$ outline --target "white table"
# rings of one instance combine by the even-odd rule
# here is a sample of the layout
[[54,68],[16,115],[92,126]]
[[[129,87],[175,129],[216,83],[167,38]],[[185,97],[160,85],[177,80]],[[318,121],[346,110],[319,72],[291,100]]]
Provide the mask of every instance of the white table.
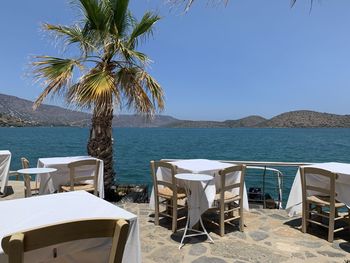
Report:
[[[211,181],[208,186],[205,190],[205,194],[201,200],[200,211],[196,216],[192,215],[193,220],[194,222],[197,216],[197,223],[202,213],[211,208],[215,198],[216,192],[220,190],[220,177],[216,175],[218,175],[218,171],[230,167],[235,166],[234,164],[224,163],[217,161],[210,160],[204,159],[191,159],[187,160],[183,160],[168,162],[178,167],[178,173],[193,173],[193,177],[197,173],[210,175],[214,177],[214,180]],[[157,170],[157,178],[160,180],[171,182],[171,174],[169,170],[161,168]],[[240,172],[236,172],[231,174],[227,175],[227,183],[230,184],[239,183],[240,179]],[[247,211],[249,211],[249,207],[246,188],[244,183],[244,187],[243,208]],[[150,209],[154,210],[155,206],[154,199],[154,189],[152,189],[150,200]],[[239,194],[239,189],[237,188],[232,189],[232,193]],[[179,186],[184,187],[183,183],[179,182]],[[202,192],[203,190],[203,186],[201,189],[197,189],[197,191]]]
[[17,173],[24,174],[40,174],[47,173],[45,174],[57,171],[57,169],[55,168],[24,168],[26,169],[21,169],[17,170]]
[[1,150],[0,153],[0,194],[5,194],[5,192],[8,180],[10,165],[11,159],[11,155],[10,151],[6,150]]
[[[350,208],[350,164],[342,163],[331,162],[327,163],[320,163],[311,165],[303,166],[304,167],[311,167],[323,169],[328,170],[339,175],[339,176],[335,183],[335,190],[337,194],[337,200],[345,204]],[[302,210],[302,187],[301,180],[300,171],[298,170],[296,175],[291,189],[286,207],[289,216],[295,216],[301,214]],[[323,181],[321,180],[320,176],[308,174],[308,180],[312,182],[315,186],[319,185],[320,186],[327,187],[329,184],[329,180]]]
[[[38,160],[37,167],[42,168],[40,167],[51,168],[56,168],[58,172],[54,172],[50,174],[41,174],[37,177],[40,182],[39,196],[40,195],[53,193],[58,191],[61,185],[69,184],[70,180],[68,164],[75,161],[83,160],[96,159],[90,156],[75,156],[71,157],[61,157],[41,158]],[[98,174],[98,186],[99,197],[104,198],[104,186],[103,173],[104,175],[103,161],[101,160],[99,161],[101,162]],[[95,167],[86,166],[86,167],[76,169],[76,173],[85,176],[89,176],[95,171]]]
[[[179,250],[183,246],[183,242],[186,236],[187,237],[202,235],[206,235],[213,244],[214,242],[206,230],[202,221],[201,216],[199,216],[199,221],[202,228],[202,232],[192,228],[198,221],[197,216],[199,214],[201,203],[201,199],[203,198],[205,191],[209,184],[209,182],[213,180],[213,176],[202,174],[179,173],[174,176],[179,180],[184,181],[188,205],[188,214],[183,236],[179,246]],[[189,231],[197,232],[194,234],[185,234]],[[199,188],[200,190],[203,186],[203,191],[198,191]]]
[[[39,174],[47,174],[48,177],[50,173],[57,171],[57,169],[55,168],[24,168],[26,169],[21,169],[17,170],[17,173],[22,174],[26,174],[31,175],[33,174],[37,176]],[[35,178],[36,182],[38,182],[37,178]],[[34,186],[37,187],[37,185]],[[48,182],[47,180],[46,182]],[[45,186],[44,187],[45,189]]]
[[[95,219],[99,218],[106,219],[124,219],[129,221],[130,225],[129,233],[124,253],[123,260],[124,263],[137,263],[141,262],[141,254],[140,245],[139,228],[137,216],[112,204],[84,191],[76,191],[74,192],[62,193],[0,202],[0,211],[6,211],[6,213],[2,213],[0,219],[0,239],[8,235],[16,232],[23,231],[48,225],[83,219]],[[83,263],[108,262],[108,258],[111,245],[111,238],[99,238],[95,239],[83,240],[68,242],[25,253],[25,262],[52,262]],[[0,247],[0,263],[8,263],[8,258]],[[58,257],[54,261],[52,258],[52,249],[57,247]]]

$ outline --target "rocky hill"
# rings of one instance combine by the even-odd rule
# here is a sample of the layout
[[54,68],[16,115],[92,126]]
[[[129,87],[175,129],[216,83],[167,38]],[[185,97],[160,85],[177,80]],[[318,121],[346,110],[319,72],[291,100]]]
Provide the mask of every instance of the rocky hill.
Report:
[[336,128],[334,127],[343,128],[350,128],[350,115],[340,115],[325,113],[316,112],[314,111],[301,110],[299,111],[293,111],[281,114],[270,119],[257,124],[257,127],[270,127],[293,128],[312,128],[323,127]]
[[86,126],[90,121],[90,115],[86,113],[70,110],[55,106],[47,105],[43,104],[35,111],[32,110],[33,102],[31,101],[12,96],[0,94],[0,113],[8,119],[12,119],[13,122],[19,124],[13,126],[30,126],[34,125],[49,126]]
[[254,115],[240,119],[236,120],[228,120],[224,122],[226,126],[231,128],[242,127],[255,127],[261,123],[268,120],[260,116]]
[[[141,116],[135,115],[116,115],[113,121],[113,127],[157,127],[180,128],[237,128],[241,127],[288,128],[305,128],[328,127],[350,128],[350,115],[340,115],[303,110],[299,111],[293,111],[281,114],[270,119],[266,119],[260,116],[250,116],[240,119],[235,120],[217,121],[203,121],[181,120],[174,118],[170,116],[158,115],[152,120],[148,120]],[[33,102],[16,97],[3,94],[0,94],[0,126],[90,126],[91,114],[62,108],[57,106],[43,105],[35,111],[32,110]]]
[[212,121],[200,121],[182,120],[178,120],[178,121],[167,124],[162,127],[171,128],[227,128],[227,126],[224,122]]
[[177,128],[228,128],[249,127],[254,127],[261,123],[262,122],[266,121],[266,119],[262,117],[258,116],[249,116],[244,118],[236,120],[227,120],[222,122],[216,121],[201,121],[179,120],[170,124],[166,125],[166,127]]
[[[91,121],[91,114],[62,108],[55,106],[42,104],[35,112],[32,108],[34,102],[9,95],[0,94],[0,126],[80,126],[88,126]],[[113,127],[157,127],[178,121],[174,118],[169,116],[157,116],[151,121],[148,120],[141,116],[133,115],[119,115],[114,118],[113,123]]]

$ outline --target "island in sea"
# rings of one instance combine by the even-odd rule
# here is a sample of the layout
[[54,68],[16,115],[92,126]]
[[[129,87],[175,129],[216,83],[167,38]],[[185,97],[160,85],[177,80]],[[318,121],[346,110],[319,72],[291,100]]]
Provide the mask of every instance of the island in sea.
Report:
[[[140,127],[144,128],[149,127],[180,128],[277,128],[350,128],[350,115],[341,115],[305,110],[293,111],[280,114],[270,119],[255,115],[236,120],[216,121],[204,121],[182,120],[170,116],[162,115],[157,115],[152,120],[148,120],[141,116],[135,115],[117,115],[113,122],[113,127]],[[90,125],[91,114],[83,112],[50,105],[42,105],[35,111],[31,108],[34,102],[5,94],[0,94],[0,127],[57,126],[85,127]]]

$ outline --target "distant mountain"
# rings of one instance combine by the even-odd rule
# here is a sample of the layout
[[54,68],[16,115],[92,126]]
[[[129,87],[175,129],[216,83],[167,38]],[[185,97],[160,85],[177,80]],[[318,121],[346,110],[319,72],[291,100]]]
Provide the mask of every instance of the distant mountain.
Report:
[[[293,111],[281,114],[270,119],[266,119],[260,116],[250,116],[240,119],[235,120],[217,121],[203,121],[181,120],[174,118],[170,116],[158,115],[152,120],[148,120],[141,116],[135,115],[116,115],[113,121],[113,127],[156,127],[179,128],[227,128],[250,127],[279,128],[304,128],[331,127],[350,128],[350,115],[340,115],[303,110],[299,111]],[[91,119],[91,114],[50,105],[42,105],[35,111],[32,110],[33,102],[13,96],[0,94],[0,126],[86,126],[90,125]]]
[[[90,120],[90,114],[66,109],[56,106],[47,105],[43,104],[34,112],[32,108],[34,102],[16,97],[3,94],[0,94],[0,112],[4,117],[13,119],[13,121],[18,121],[18,125],[13,126],[39,126],[37,125],[46,126],[85,126],[89,124]],[[0,121],[0,126],[2,125]]]
[[160,127],[168,125],[172,123],[177,123],[175,122],[180,121],[170,116],[164,115],[159,115],[155,116],[152,120],[147,120],[145,117],[137,115],[116,115],[113,120],[113,127],[139,127],[141,128]]
[[254,127],[262,122],[266,121],[266,119],[260,116],[249,116],[244,118],[236,120],[227,120],[222,122],[216,121],[201,121],[179,120],[176,122],[171,123],[167,125],[166,126],[166,127],[177,128],[228,128],[249,127]]
[[337,127],[342,128],[350,128],[350,115],[340,115],[304,110],[299,111],[293,111],[281,114],[258,124],[257,127],[270,127],[293,128],[309,128],[326,127],[333,128]]
[[254,115],[240,119],[236,120],[228,120],[223,123],[225,123],[227,127],[233,128],[240,127],[255,127],[261,123],[268,120],[260,116]]
[[[91,119],[91,114],[62,108],[57,106],[47,105],[43,104],[34,112],[32,108],[34,102],[13,96],[2,94],[0,94],[0,126],[86,126],[90,125]],[[177,121],[175,118],[168,116],[156,116],[151,122],[143,117],[135,115],[116,115],[113,121],[113,127],[159,127]]]
[[224,122],[212,121],[199,121],[183,120],[179,120],[175,122],[172,122],[163,126],[163,127],[170,128],[227,128],[227,126]]

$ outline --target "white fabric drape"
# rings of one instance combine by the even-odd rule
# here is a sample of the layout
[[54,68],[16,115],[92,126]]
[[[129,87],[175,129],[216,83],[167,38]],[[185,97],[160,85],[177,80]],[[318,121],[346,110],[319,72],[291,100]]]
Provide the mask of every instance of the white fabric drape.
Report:
[[[337,179],[335,184],[335,188],[337,195],[337,200],[346,204],[349,208],[350,206],[350,164],[342,163],[331,162],[327,163],[321,163],[305,166],[303,167],[311,167],[323,169],[330,171],[339,175],[338,179]],[[298,170],[293,183],[289,196],[286,207],[289,216],[296,216],[302,213],[302,187],[301,180],[300,171]],[[308,174],[308,179],[312,184],[316,186],[329,187],[329,180],[322,180],[320,176]],[[312,195],[312,192],[308,193]]]
[[[7,211],[0,216],[0,240],[5,236],[14,233],[44,226],[71,221],[89,219],[123,219],[128,220],[130,224],[129,233],[123,257],[123,263],[137,263],[141,262],[141,255],[139,229],[138,219],[136,215],[83,191],[72,192],[33,197],[0,202],[0,211]],[[102,262],[108,262],[108,258],[111,245],[111,238],[98,238],[68,242],[25,253],[25,262],[32,262],[30,263],[43,262],[88,263]],[[8,258],[0,246],[0,263],[8,263]],[[57,253],[58,257],[54,259],[52,251],[53,248],[57,248]]]
[[5,193],[5,189],[7,185],[9,174],[10,165],[11,159],[11,155],[10,151],[6,150],[1,150],[0,153],[0,193],[3,194]]
[[[40,195],[53,193],[58,191],[61,185],[65,185],[70,182],[70,178],[69,173],[68,164],[75,161],[94,159],[97,159],[89,156],[75,156],[73,157],[63,157],[41,158],[38,160],[37,167],[54,168],[58,171],[48,174],[42,174],[38,175],[38,181],[40,181],[40,186],[39,193]],[[103,175],[104,173],[103,162],[104,161],[100,160],[101,163],[99,168],[98,177],[98,186],[99,196],[104,199],[104,182]],[[95,170],[94,166],[88,167],[78,168],[77,167],[76,171],[78,175],[91,175]]]

